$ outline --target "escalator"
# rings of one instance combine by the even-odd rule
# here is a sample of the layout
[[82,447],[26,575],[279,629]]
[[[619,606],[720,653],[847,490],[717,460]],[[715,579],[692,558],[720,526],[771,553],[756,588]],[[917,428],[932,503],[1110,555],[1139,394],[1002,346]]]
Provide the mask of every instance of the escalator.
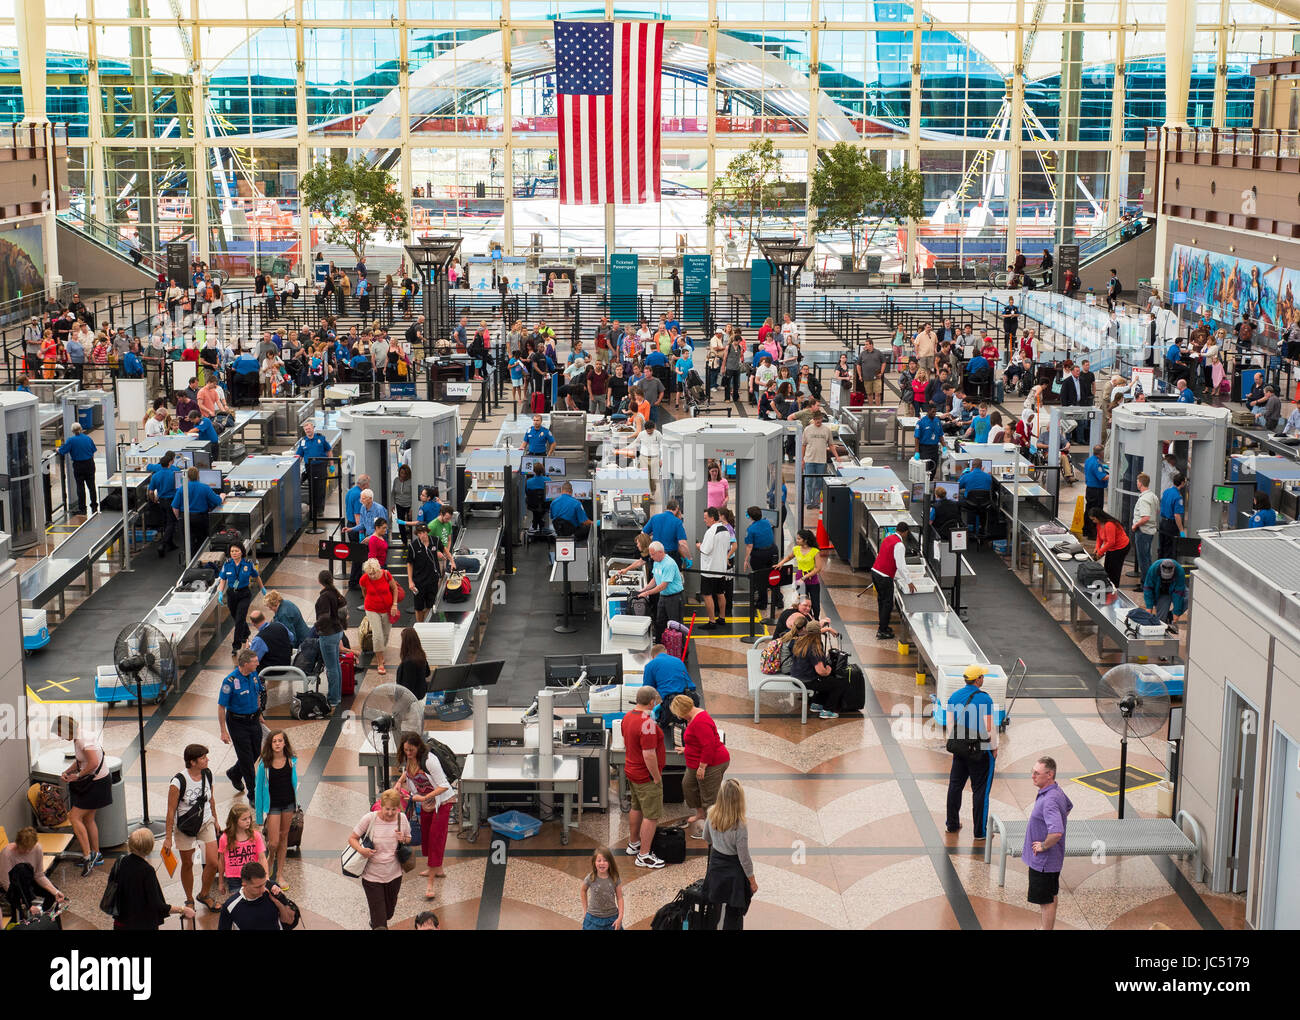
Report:
[[57,219],[60,268],[65,276],[85,281],[96,290],[130,289],[150,285],[165,268],[162,256],[141,250],[117,227],[70,210],[60,212]]

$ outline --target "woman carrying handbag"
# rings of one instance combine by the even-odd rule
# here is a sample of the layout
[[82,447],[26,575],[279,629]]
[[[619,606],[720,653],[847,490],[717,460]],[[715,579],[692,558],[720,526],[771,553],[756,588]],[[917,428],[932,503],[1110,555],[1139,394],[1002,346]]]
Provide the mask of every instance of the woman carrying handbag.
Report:
[[[399,852],[403,847],[410,855],[411,827],[402,810],[402,797],[395,788],[381,792],[378,809],[363,816],[349,836],[347,849],[343,851],[341,862],[345,875],[360,878],[369,909],[371,930],[387,929],[395,911],[403,874]],[[357,858],[364,860],[363,866]]]

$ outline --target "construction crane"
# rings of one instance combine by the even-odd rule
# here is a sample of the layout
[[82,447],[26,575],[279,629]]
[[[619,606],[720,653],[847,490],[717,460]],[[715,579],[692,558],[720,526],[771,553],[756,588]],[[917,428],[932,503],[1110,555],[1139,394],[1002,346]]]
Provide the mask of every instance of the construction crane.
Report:
[[1027,67],[1033,48],[1040,23],[1045,11],[1047,0],[1037,0],[1027,35],[1025,39],[1020,62],[1022,70]]

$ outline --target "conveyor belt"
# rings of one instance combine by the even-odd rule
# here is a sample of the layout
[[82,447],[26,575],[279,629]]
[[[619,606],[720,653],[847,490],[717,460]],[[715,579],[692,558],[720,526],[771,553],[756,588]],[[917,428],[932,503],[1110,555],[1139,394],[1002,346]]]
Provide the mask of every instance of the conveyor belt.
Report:
[[88,571],[92,563],[122,535],[122,517],[120,512],[99,512],[94,514],[66,538],[53,552],[51,556],[41,560],[23,573],[20,583],[21,598],[24,604],[36,608],[44,606],[52,599],[61,595],[77,576]]

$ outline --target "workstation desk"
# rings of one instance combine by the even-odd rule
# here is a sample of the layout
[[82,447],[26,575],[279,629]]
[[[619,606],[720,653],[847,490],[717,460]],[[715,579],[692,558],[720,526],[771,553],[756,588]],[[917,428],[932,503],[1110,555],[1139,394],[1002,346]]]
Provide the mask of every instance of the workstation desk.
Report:
[[582,813],[581,793],[582,789],[581,764],[577,757],[559,754],[550,755],[549,768],[544,768],[540,753],[534,750],[522,754],[495,752],[468,755],[459,784],[461,830],[463,838],[472,843],[486,815],[486,800],[493,793],[539,796],[558,795],[563,801],[561,836],[561,844],[568,845],[571,830],[578,827]]
[[[372,804],[376,802],[381,791],[380,778],[383,767],[383,755],[367,742],[359,751],[359,765],[366,769],[367,774],[369,802]],[[448,746],[462,766],[473,750],[473,729],[448,730],[427,731],[425,735],[435,739]],[[390,773],[395,771],[401,766],[396,746],[390,748],[389,759]]]
[[[1129,611],[1142,607],[1124,590],[1116,590],[1100,601],[1078,584],[1077,573],[1082,561],[1072,559],[1065,561],[1058,558],[1057,547],[1076,536],[1069,533],[1048,535],[1036,530],[1032,535],[1031,585],[1036,571],[1039,575],[1039,588],[1044,597],[1051,594],[1062,594],[1071,600],[1071,624],[1078,624],[1080,609],[1096,627],[1096,646],[1098,659],[1102,658],[1107,641],[1120,651],[1125,662],[1138,658],[1175,659],[1181,654],[1178,635],[1167,630],[1163,637],[1140,637],[1129,633],[1124,626]],[[1049,579],[1054,579],[1058,586],[1049,588]]]

